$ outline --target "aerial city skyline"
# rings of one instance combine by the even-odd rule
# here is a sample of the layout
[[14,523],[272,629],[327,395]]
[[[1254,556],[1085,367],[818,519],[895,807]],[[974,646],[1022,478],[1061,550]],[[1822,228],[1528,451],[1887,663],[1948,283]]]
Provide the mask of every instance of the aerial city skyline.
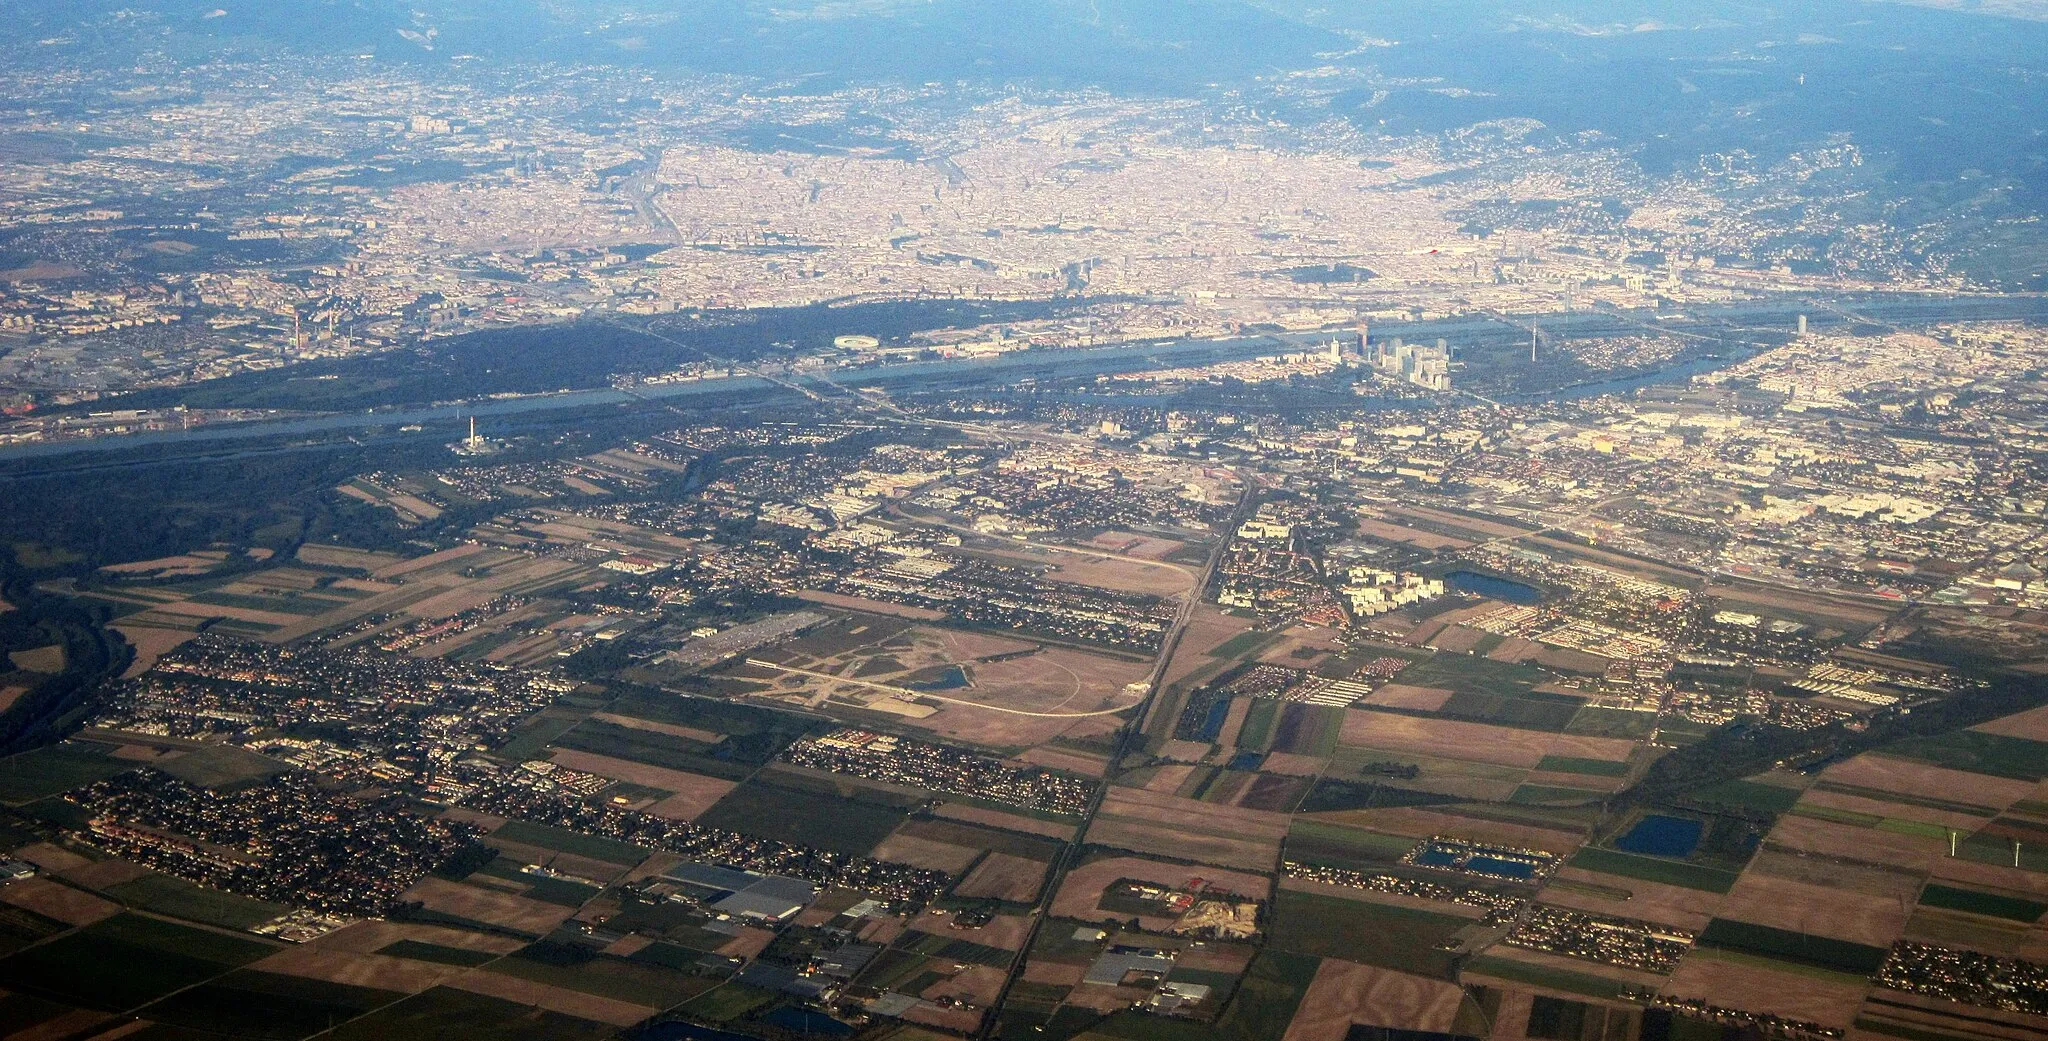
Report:
[[2030,1041],[2048,1031],[2048,9],[2033,0],[1642,0],[1316,5],[1294,0],[456,0],[48,1],[0,3],[0,446],[0,1039],[1146,1041]]

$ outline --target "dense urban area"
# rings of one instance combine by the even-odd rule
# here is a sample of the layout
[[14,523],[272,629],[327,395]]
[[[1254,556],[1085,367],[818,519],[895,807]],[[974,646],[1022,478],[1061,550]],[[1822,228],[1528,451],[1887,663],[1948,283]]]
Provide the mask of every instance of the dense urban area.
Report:
[[[1344,63],[1159,96],[1089,87],[670,76],[604,63],[406,62],[251,47],[179,58],[162,41],[100,68],[78,55],[159,24],[144,10],[54,31],[0,73],[0,1036],[45,1039],[469,1039],[1183,1041],[2035,1041],[2048,1017],[2048,300],[1953,241],[2020,219],[1987,204],[1914,223],[1882,195],[1896,165],[1846,133],[1651,169],[1638,146],[1513,119],[1436,132],[1333,114],[1418,88]],[[443,30],[417,11],[394,37],[432,53]]]

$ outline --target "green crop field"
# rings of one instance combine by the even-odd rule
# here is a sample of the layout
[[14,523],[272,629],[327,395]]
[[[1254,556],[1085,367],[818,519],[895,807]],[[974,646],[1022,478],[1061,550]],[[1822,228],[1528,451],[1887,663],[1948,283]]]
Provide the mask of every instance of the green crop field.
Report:
[[211,1035],[280,1041],[304,1037],[346,1022],[402,998],[403,994],[265,972],[241,970],[214,981],[177,993],[145,1008],[140,1014],[150,1020]]
[[273,945],[126,913],[0,959],[0,986],[83,1007],[113,1011],[133,1008],[208,980],[277,950]]
[[289,907],[205,888],[171,876],[153,874],[111,887],[103,891],[113,899],[160,914],[235,930],[245,930],[288,913]]
[[1566,773],[1608,777],[1624,777],[1629,772],[1629,763],[1578,757],[1547,755],[1535,767],[1539,771]]
[[1374,870],[1393,863],[1417,844],[1413,839],[1367,831],[1362,829],[1297,818],[1291,826],[1285,841],[1284,853],[1288,860],[1356,870]]
[[1803,793],[1800,789],[1745,780],[1726,781],[1694,792],[1692,798],[1702,803],[1725,805],[1781,813],[1789,810],[1798,803]]
[[20,805],[99,781],[135,768],[137,764],[109,758],[104,747],[93,744],[66,742],[0,759],[0,801],[12,805]]
[[436,1041],[525,1041],[543,1037],[555,1041],[603,1041],[617,1035],[616,1026],[586,1020],[509,1001],[445,987],[437,987],[344,1024],[322,1037],[336,1041],[389,1041],[394,1038],[432,1038]]
[[499,956],[489,952],[452,947],[428,942],[408,939],[394,942],[373,952],[382,955],[432,963],[472,967],[493,961]]
[[2029,923],[2037,922],[2048,910],[2048,903],[1929,883],[1920,896],[1920,906],[1941,908]]
[[903,811],[812,792],[802,792],[756,780],[735,788],[697,820],[698,825],[728,829],[754,836],[859,856],[867,854],[907,818]]
[[585,834],[568,829],[514,820],[509,821],[494,832],[492,837],[511,842],[587,857],[623,866],[635,866],[650,855],[650,851],[632,844]]
[[688,975],[655,963],[597,954],[577,945],[542,942],[491,963],[484,971],[655,1008],[667,1008],[706,991],[715,981]]
[[2048,743],[1969,730],[1960,730],[1937,736],[1905,740],[1883,747],[1884,753],[1951,768],[2000,777],[2037,782],[2048,778]]
[[1865,976],[1875,973],[1888,956],[1888,950],[1882,948],[1729,919],[1715,918],[1699,936],[1699,945],[1798,963],[1844,973]]
[[1493,955],[1483,955],[1466,963],[1465,972],[1486,975],[1565,992],[1611,999],[1622,991],[1623,983],[1591,974],[1526,963],[1512,958]]
[[1717,893],[1726,893],[1732,888],[1739,873],[1679,861],[1640,856],[1610,850],[1588,847],[1575,854],[1570,863],[1585,870]]
[[1209,657],[1226,659],[1251,657],[1280,638],[1275,634],[1255,631],[1248,631],[1235,636],[1207,652]]
[[1653,713],[1591,707],[1586,707],[1578,710],[1564,732],[1569,734],[1585,736],[1612,737],[1640,740],[1648,738],[1657,725],[1657,715]]
[[1360,962],[1437,978],[1446,975],[1452,960],[1449,954],[1434,948],[1470,923],[1470,919],[1408,908],[1281,889],[1275,901],[1269,942],[1275,949]]
[[755,764],[713,758],[714,747],[673,735],[621,726],[588,718],[552,740],[549,745],[661,767],[734,780],[742,780],[754,772]]

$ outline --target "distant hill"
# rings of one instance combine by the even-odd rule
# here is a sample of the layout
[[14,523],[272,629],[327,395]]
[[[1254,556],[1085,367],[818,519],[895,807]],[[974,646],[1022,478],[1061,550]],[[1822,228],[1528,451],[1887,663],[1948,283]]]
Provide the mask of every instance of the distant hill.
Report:
[[966,0],[801,0],[771,4],[754,0],[687,0],[657,6],[597,0],[0,0],[0,9],[31,38],[69,37],[49,48],[131,50],[162,47],[174,52],[282,49],[432,62],[464,54],[501,59],[620,63],[784,79],[803,77],[830,84],[852,81],[1019,80],[1137,90],[1178,90],[1304,65],[1319,51],[1344,45],[1341,36],[1240,0]]

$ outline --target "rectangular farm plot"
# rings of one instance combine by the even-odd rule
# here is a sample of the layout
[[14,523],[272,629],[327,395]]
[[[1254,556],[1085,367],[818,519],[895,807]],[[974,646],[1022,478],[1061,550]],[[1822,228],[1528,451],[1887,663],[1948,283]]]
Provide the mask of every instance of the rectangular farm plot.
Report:
[[[1203,881],[1211,892],[1228,892],[1256,900],[1264,900],[1272,888],[1272,881],[1263,875],[1168,863],[1140,857],[1108,855],[1091,859],[1065,874],[1050,911],[1056,917],[1094,923],[1110,918],[1130,919],[1132,912],[1121,913],[1104,904],[1115,904],[1109,892],[1118,881],[1131,880],[1153,884],[1171,891],[1181,890],[1195,880]],[[1147,931],[1166,931],[1178,919],[1157,914],[1139,914],[1140,922]]]
[[1904,933],[1911,896],[1909,882],[1905,893],[1899,891],[1900,876],[1842,870],[1832,884],[1786,878],[1758,870],[1746,871],[1724,900],[1719,912],[1726,917],[1819,938],[1886,949]]
[[1002,853],[991,853],[978,864],[954,890],[956,896],[978,899],[994,899],[1012,903],[1029,903],[1038,897],[1050,866],[1048,862]]
[[1217,805],[1141,789],[1115,787],[1107,795],[1086,838],[1092,844],[1256,871],[1270,870],[1276,865],[1280,846],[1290,824],[1286,814]]
[[856,856],[865,856],[906,821],[903,809],[755,780],[739,786],[701,816],[697,824]]
[[1285,1035],[1285,1041],[1346,1041],[1354,1024],[1366,1024],[1397,1029],[1449,1034],[1459,1025],[1459,1014],[1465,1003],[1465,992],[1455,984],[1328,957],[1323,960]]
[[1554,737],[1550,733],[1445,719],[1414,717],[1357,709],[1347,711],[1339,739],[1343,745],[1438,758],[1445,758],[1532,769],[1548,754]]
[[520,1041],[543,1038],[553,1041],[602,1041],[616,1034],[618,1026],[536,1007],[533,1003],[440,986],[345,1024],[326,1036],[342,1041],[388,1041],[393,1038],[434,1038],[438,1041]]
[[[1998,777],[1965,768],[1885,754],[1862,754],[1825,771],[1820,784],[1840,790],[1892,795],[1922,805],[1939,805],[1961,812],[1993,816],[2001,810],[2029,796],[2036,784],[2023,779]],[[2042,754],[2048,755],[2048,745],[2044,745]]]
[[1839,1029],[1851,1025],[1870,985],[1867,977],[1744,956],[1704,947],[1686,958],[1673,974],[1663,993],[1674,998],[1702,1000],[1710,1004],[1805,1021]]
[[591,952],[571,945],[543,941],[490,964],[484,971],[636,1005],[658,1008],[673,1006],[709,988],[714,981],[693,978],[675,970],[655,964]]
[[405,994],[255,970],[240,970],[212,982],[178,992],[138,1012],[147,1020],[211,1034],[281,1041],[305,1037],[350,1020],[402,998]]
[[2032,782],[2048,779],[2048,742],[1979,730],[1961,730],[1933,737],[1908,739],[1885,747],[1888,754],[1958,770],[1995,777]]
[[1579,851],[1570,861],[1572,866],[1597,873],[1653,882],[1716,893],[1727,893],[1739,878],[1736,872],[1673,860],[1589,847]]
[[1270,941],[1275,948],[1291,952],[1350,960],[1405,972],[1442,978],[1451,964],[1451,953],[1437,949],[1472,924],[1471,918],[1287,888],[1276,895]]
[[405,899],[420,902],[426,911],[456,924],[480,923],[528,936],[544,935],[571,915],[574,909],[514,895],[477,884],[456,883],[429,876],[407,891]]
[[549,758],[559,766],[657,790],[666,794],[645,809],[648,813],[674,820],[692,821],[733,789],[736,781],[568,749],[555,749]]
[[25,950],[0,961],[0,986],[87,1008],[117,1011],[133,1008],[220,975],[271,953],[278,948],[269,944],[126,913]]

